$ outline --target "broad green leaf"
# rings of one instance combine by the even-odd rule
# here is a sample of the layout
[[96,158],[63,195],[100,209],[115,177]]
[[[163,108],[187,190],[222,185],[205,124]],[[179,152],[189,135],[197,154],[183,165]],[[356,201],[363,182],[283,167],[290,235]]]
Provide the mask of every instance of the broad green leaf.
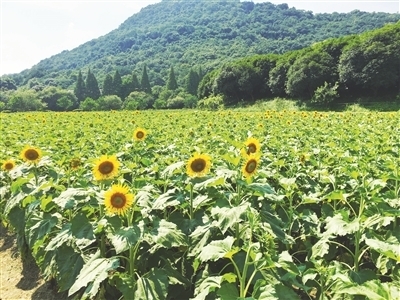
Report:
[[190,235],[192,245],[191,249],[189,253],[189,256],[196,257],[204,247],[208,244],[210,239],[212,235],[212,231],[214,227],[210,224],[206,224],[202,226],[198,226]]
[[153,209],[161,210],[165,210],[165,208],[170,207],[174,207],[179,205],[185,200],[183,195],[178,193],[180,192],[176,189],[172,189],[159,196],[154,202],[152,206]]
[[254,299],[273,300],[279,299],[292,300],[299,300],[300,298],[293,290],[280,283],[272,284],[263,279],[260,279],[256,281],[252,295]]
[[45,213],[35,213],[37,212],[31,214],[30,218],[27,221],[27,225],[25,229],[25,235],[27,239],[28,244],[32,247],[36,241],[42,239],[46,235],[51,232],[55,225],[57,225],[59,219],[61,219],[61,215],[57,213],[53,214]]
[[210,292],[212,292],[219,288],[220,288],[223,277],[221,276],[207,276],[200,284],[200,285],[196,287],[194,295],[196,296],[190,300],[205,300]]
[[178,229],[176,224],[163,220],[165,219],[160,220],[158,219],[154,221],[152,228],[150,232],[146,234],[146,239],[152,247],[151,252],[152,252],[160,248],[168,248],[183,246],[187,246],[187,239],[183,232]]
[[229,228],[233,228],[234,225],[243,221],[242,217],[250,206],[250,203],[246,202],[239,206],[230,208],[228,207],[215,207],[211,209],[211,215],[216,219],[217,223],[216,222],[217,228],[218,226],[224,235]]
[[44,250],[49,251],[53,251],[60,247],[65,243],[68,243],[73,242],[74,238],[72,235],[71,229],[71,225],[72,224],[68,223],[63,226],[63,227],[59,233],[54,237],[51,240]]
[[270,227],[266,229],[268,233],[270,233],[277,238],[282,242],[285,244],[292,244],[295,240],[290,236],[285,233],[283,229],[284,228],[286,227],[284,223],[275,215],[268,211],[264,210],[263,209],[260,213],[261,219],[262,221],[267,223]]
[[207,205],[209,202],[214,201],[212,198],[207,195],[197,195],[193,200],[193,208],[196,210],[201,207]]
[[357,217],[352,221],[348,221],[348,217],[345,213],[345,218],[344,220],[343,213],[341,214],[337,214],[332,217],[327,217],[326,220],[326,226],[325,224],[326,231],[324,234],[324,236],[338,235],[343,236],[354,233],[355,232],[360,229],[360,221]]
[[311,258],[316,259],[314,258],[322,257],[328,253],[329,251],[329,239],[325,237],[326,238],[321,238],[321,239],[317,241],[317,243],[312,246],[312,253]]
[[99,290],[101,284],[104,280],[108,278],[109,271],[116,270],[119,266],[119,258],[115,257],[111,258],[100,258],[100,253],[99,251],[91,257],[89,261],[85,263],[74,283],[69,290],[68,295],[69,296],[73,295],[81,289],[88,286],[90,288],[85,290],[84,296],[91,298],[95,297]]
[[202,262],[205,262],[210,260],[215,261],[219,259],[224,257],[232,248],[233,243],[235,239],[231,236],[227,236],[224,240],[219,240],[213,241],[202,249],[198,257]]
[[280,267],[294,274],[299,275],[300,273],[298,269],[294,263],[293,262],[292,256],[290,255],[288,251],[283,251],[279,256],[278,262],[276,264],[277,267]]
[[214,186],[219,186],[224,184],[225,182],[225,181],[224,177],[211,177],[211,178],[195,184],[194,186],[194,190],[199,190],[207,187]]
[[239,297],[238,285],[235,283],[233,283],[223,282],[217,292],[217,295],[221,297],[219,298],[222,300],[228,300],[237,299],[237,297]]
[[162,177],[169,177],[173,174],[175,173],[185,165],[185,162],[181,161],[178,162],[168,166],[164,170],[161,174]]
[[74,283],[78,275],[84,264],[84,261],[80,253],[76,252],[73,248],[65,245],[64,245],[57,249],[56,255],[57,269],[58,269],[57,276],[57,281],[60,293],[61,292],[68,290]]
[[110,240],[115,249],[117,255],[118,254],[127,250],[135,245],[143,236],[144,230],[143,225],[143,221],[138,224],[133,224],[132,226],[119,228],[117,231],[108,233],[107,236]]
[[384,241],[379,240],[371,238],[365,238],[364,240],[367,245],[372,249],[398,262],[400,262],[400,245],[398,241],[395,237],[391,237],[391,238]]
[[[370,300],[380,300],[397,299],[392,297],[393,292],[388,285],[388,283],[382,283],[377,280],[371,280],[367,281],[360,285],[346,286],[341,287],[336,293],[340,294],[359,295],[366,296]],[[399,296],[399,293],[396,294]]]
[[376,273],[374,271],[367,269],[363,269],[357,272],[351,271],[350,272],[350,277],[352,280],[354,282],[358,284],[362,284],[367,281],[375,279],[377,279]]
[[138,278],[133,288],[134,294],[132,299],[145,300],[161,300],[166,299],[168,292],[168,278],[164,271],[160,269],[153,269],[148,273],[143,276]]
[[110,281],[110,283],[115,286],[116,286],[119,291],[123,294],[124,299],[129,299],[132,297],[132,293],[134,284],[133,279],[128,273],[124,273],[116,272],[111,276]]
[[69,188],[61,193],[59,196],[53,199],[53,202],[60,206],[61,208],[66,209],[70,209],[75,207],[79,199],[80,200],[84,200],[89,196],[91,192],[86,189],[82,188]]
[[268,183],[252,183],[247,185],[246,186],[246,190],[249,189],[247,190],[253,191],[256,195],[265,197],[272,200],[280,200],[278,199],[280,198],[276,197],[276,193]]
[[94,237],[93,227],[84,213],[79,212],[72,220],[71,223],[71,231],[72,235],[76,238],[75,242],[77,246],[81,249],[84,249],[95,241],[95,235]]

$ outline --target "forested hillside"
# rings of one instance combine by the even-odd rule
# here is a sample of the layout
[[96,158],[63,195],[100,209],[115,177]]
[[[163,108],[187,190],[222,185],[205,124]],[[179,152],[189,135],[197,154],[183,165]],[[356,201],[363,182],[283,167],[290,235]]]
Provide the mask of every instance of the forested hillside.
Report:
[[148,6],[122,23],[119,28],[97,39],[92,40],[70,51],[65,51],[40,62],[31,69],[10,76],[16,86],[29,85],[56,86],[66,89],[74,88],[79,69],[86,74],[89,67],[99,82],[103,81],[107,74],[113,74],[117,69],[121,76],[129,75],[133,72],[140,75],[145,64],[151,85],[165,86],[171,66],[173,65],[178,84],[182,85],[191,68],[203,67],[203,71],[207,72],[218,67],[223,63],[247,56],[258,54],[274,53],[278,54],[306,47],[315,42],[329,38],[358,33],[380,27],[386,23],[400,20],[400,14],[370,13],[355,11],[348,13],[318,14],[289,7],[285,4],[275,5],[267,2],[256,4],[252,2],[199,0],[193,1],[184,0],[178,1],[165,0],[160,3]]
[[252,102],[258,99],[263,99],[275,97],[286,97],[305,100],[325,105],[329,105],[345,97],[352,99],[369,95],[375,96],[377,101],[388,95],[393,95],[393,100],[400,91],[400,21],[395,24],[389,24],[381,28],[361,34],[332,39],[317,43],[309,47],[279,55],[260,55],[244,58],[228,64],[206,75],[199,87],[199,98],[221,96],[221,101],[229,105],[241,102]]

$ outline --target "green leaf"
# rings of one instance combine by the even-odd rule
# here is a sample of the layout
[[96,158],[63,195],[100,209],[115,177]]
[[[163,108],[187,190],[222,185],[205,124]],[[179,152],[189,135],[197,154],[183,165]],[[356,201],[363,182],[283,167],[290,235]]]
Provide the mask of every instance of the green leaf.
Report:
[[161,300],[166,299],[168,292],[168,278],[164,271],[160,269],[153,269],[148,273],[143,276],[138,278],[133,288],[134,292],[133,299],[144,300]]
[[189,256],[195,257],[199,256],[198,255],[205,246],[209,241],[212,235],[213,225],[209,224],[206,224],[202,226],[198,226],[190,235],[192,245],[191,249],[189,253]]
[[143,225],[144,227],[143,221],[138,224],[133,224],[132,226],[119,228],[116,232],[108,233],[107,236],[110,240],[115,249],[117,255],[118,254],[127,250],[131,247],[135,245],[143,236],[144,230]]
[[276,266],[285,269],[285,270],[290,272],[293,274],[299,275],[300,273],[298,269],[294,263],[293,262],[292,256],[290,255],[288,251],[283,251],[279,256],[278,262],[277,262]]
[[61,215],[57,213],[54,214],[33,212],[27,221],[27,225],[25,229],[25,235],[27,239],[28,245],[32,248],[35,242],[41,239],[46,235],[51,232],[55,225],[57,225],[59,219],[61,219]]
[[190,300],[205,300],[209,294],[209,293],[214,291],[219,288],[220,288],[223,277],[221,276],[207,276],[200,284],[200,285],[196,287],[194,295],[196,296]]
[[371,238],[365,238],[364,240],[367,245],[372,249],[390,258],[395,260],[396,262],[400,262],[400,250],[399,241],[393,236],[383,241]]
[[349,275],[353,282],[357,283],[358,284],[362,284],[367,281],[375,279],[378,279],[375,277],[377,277],[374,271],[367,269],[362,269],[361,271],[355,272],[351,270]]
[[312,253],[311,258],[314,259],[319,257],[323,257],[325,255],[329,252],[329,239],[326,237],[319,239],[317,243],[312,246]]
[[290,236],[285,233],[282,228],[285,228],[286,226],[277,216],[268,211],[264,210],[262,210],[260,214],[261,218],[262,221],[268,223],[270,227],[271,228],[266,228],[267,231],[275,236],[282,242],[285,244],[290,244],[294,243],[294,239]]
[[277,201],[280,199],[276,197],[276,193],[268,183],[252,183],[247,185],[246,184],[246,189],[247,189],[254,192],[256,196],[263,196],[271,200]]
[[326,226],[325,224],[326,231],[324,234],[324,236],[338,235],[343,236],[354,233],[355,232],[360,229],[360,221],[357,217],[353,221],[349,221],[348,218],[347,214],[343,213],[339,213],[341,214],[337,214],[332,217],[327,216],[326,221]]
[[250,203],[246,202],[245,203],[237,207],[231,207],[233,208],[225,207],[215,207],[211,209],[211,214],[216,220],[217,221],[216,226],[220,228],[221,231],[224,235],[229,228],[233,228],[234,225],[243,221],[242,217],[250,206]]
[[228,236],[223,240],[212,241],[211,243],[207,245],[203,248],[198,256],[199,259],[203,262],[209,261],[210,260],[215,261],[219,259],[224,257],[232,248],[233,242],[234,242],[234,238],[232,236]]
[[64,243],[71,242],[74,240],[71,230],[71,224],[69,223],[64,225],[60,232],[54,237],[51,240],[45,249],[47,251],[51,251],[55,250],[63,245]]
[[195,184],[194,187],[195,190],[200,190],[200,189],[212,186],[219,186],[224,184],[225,182],[225,181],[224,177],[212,177],[210,178]]
[[69,188],[61,193],[59,196],[53,199],[53,202],[60,206],[61,208],[66,209],[70,209],[75,207],[78,201],[76,200],[84,200],[89,196],[91,192],[86,189],[82,188]]
[[181,194],[179,194],[177,189],[173,189],[169,190],[165,193],[159,196],[154,202],[152,206],[152,209],[163,210],[168,207],[174,207],[180,205],[184,200],[184,196]]
[[99,290],[101,284],[104,280],[108,278],[108,274],[110,270],[116,270],[119,266],[119,259],[115,257],[111,258],[100,258],[100,253],[99,251],[92,256],[88,262],[84,265],[74,283],[69,290],[68,297],[74,294],[84,287],[89,287],[85,291],[83,296],[85,299],[85,296],[91,298],[95,297]]
[[71,224],[71,231],[72,235],[76,238],[75,242],[77,246],[81,249],[84,249],[95,241],[95,235],[94,237],[93,227],[84,213],[80,212],[72,219]]
[[60,292],[67,291],[74,283],[78,275],[84,264],[82,256],[78,253],[71,247],[64,245],[57,249],[56,259],[58,272],[57,273],[57,282]]
[[160,220],[158,219],[154,221],[152,228],[153,227],[150,233],[146,234],[146,239],[151,246],[153,247],[148,251],[153,252],[160,248],[168,248],[183,246],[188,246],[187,239],[183,232],[178,229],[176,224],[163,220],[165,219]]
[[284,285],[280,283],[272,284],[263,279],[260,279],[256,281],[252,295],[253,299],[273,300],[280,299],[295,300],[299,300],[300,298],[293,290]]
[[[391,296],[395,293],[393,293],[387,283],[382,283],[378,280],[370,280],[372,281],[367,281],[360,285],[347,286],[343,286],[335,292],[339,294],[359,295],[366,296],[370,300],[380,300],[397,299]],[[399,296],[399,293],[396,294]]]
[[165,168],[163,172],[161,174],[162,177],[169,177],[173,174],[178,172],[177,171],[185,165],[185,162],[180,161],[178,162],[173,164]]
[[228,300],[237,299],[239,296],[238,285],[235,283],[233,283],[223,282],[220,288],[218,289],[217,294],[217,295],[221,297],[220,299],[223,300]]

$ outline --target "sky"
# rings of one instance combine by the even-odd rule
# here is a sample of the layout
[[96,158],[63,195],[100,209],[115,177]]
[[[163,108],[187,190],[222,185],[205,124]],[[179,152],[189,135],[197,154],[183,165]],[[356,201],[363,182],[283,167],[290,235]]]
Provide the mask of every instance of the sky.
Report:
[[[65,50],[71,50],[88,41],[104,35],[115,29],[128,18],[134,14],[139,12],[142,7],[161,2],[161,0],[85,0],[51,0],[0,0],[0,75],[17,73],[30,68],[42,60]],[[275,4],[287,3],[290,7],[294,7],[298,9],[309,10],[315,13],[349,12],[356,9],[369,12],[379,12],[400,13],[400,0],[366,0],[362,1],[344,0],[295,0],[291,1],[279,0],[268,0]],[[252,0],[256,3],[268,2],[264,0]]]

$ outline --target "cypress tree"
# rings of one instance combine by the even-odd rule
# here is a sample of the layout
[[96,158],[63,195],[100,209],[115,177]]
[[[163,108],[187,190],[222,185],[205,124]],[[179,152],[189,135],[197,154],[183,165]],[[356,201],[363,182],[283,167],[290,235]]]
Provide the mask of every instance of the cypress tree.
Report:
[[113,95],[114,93],[113,79],[111,75],[107,74],[104,80],[103,85],[102,95]]
[[100,96],[100,92],[97,80],[89,68],[86,80],[86,97],[89,97],[95,100],[97,100]]
[[178,87],[173,67],[171,65],[171,67],[167,83],[167,90],[176,90]]
[[150,94],[152,93],[150,84],[147,72],[146,64],[143,69],[143,71],[141,81],[141,90],[145,92]]
[[77,98],[78,104],[85,99],[86,95],[86,92],[85,83],[83,79],[81,71],[79,69],[79,72],[76,84],[74,91],[74,93]]
[[199,83],[199,74],[198,76],[197,72],[193,71],[193,69],[190,69],[190,71],[186,79],[185,89],[188,93],[193,95],[197,95],[197,91]]
[[131,82],[132,91],[139,91],[140,89],[140,85],[137,75],[134,73],[132,73],[132,77]]
[[114,88],[113,94],[119,96],[121,98],[123,98],[122,88],[122,79],[118,70],[116,70],[114,75],[112,85],[113,83],[113,90]]

